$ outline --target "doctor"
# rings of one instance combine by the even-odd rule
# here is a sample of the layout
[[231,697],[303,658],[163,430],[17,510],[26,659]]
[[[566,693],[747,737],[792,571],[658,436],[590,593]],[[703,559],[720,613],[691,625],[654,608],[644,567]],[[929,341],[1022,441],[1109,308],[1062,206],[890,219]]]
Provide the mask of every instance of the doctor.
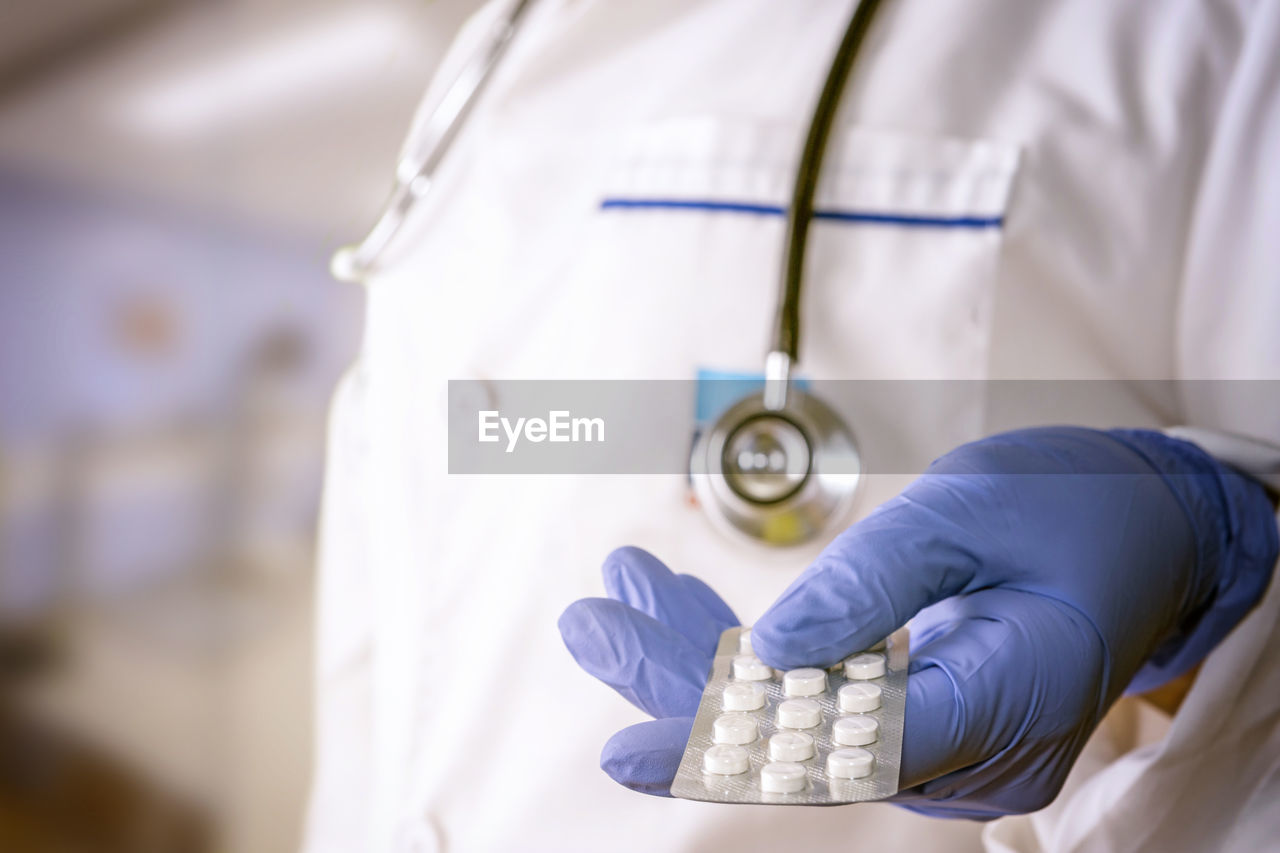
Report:
[[[1280,440],[1280,403],[1219,380],[1178,386],[1169,399],[1132,392],[1124,422],[1016,431],[978,398],[941,417],[903,424],[901,441],[926,447],[942,433],[957,447],[913,484],[889,475],[866,476],[859,521],[828,545],[778,553],[722,536],[687,499],[684,477],[449,477],[445,381],[459,378],[691,379],[699,369],[753,370],[772,315],[788,193],[812,103],[854,4],[843,0],[544,0],[532,6],[430,188],[368,274],[365,348],[335,396],[322,538],[316,776],[308,825],[309,850],[722,850],[819,845],[852,849],[1260,849],[1275,838],[1280,721],[1275,512],[1261,485],[1232,471],[1212,449],[1153,431],[1174,423]],[[1059,2],[886,0],[845,89],[815,202],[818,209],[869,214],[815,222],[806,263],[804,372],[821,379],[1280,379],[1280,241],[1280,5],[1264,2]],[[760,653],[777,665],[833,659],[930,606],[917,622],[902,803],[827,809],[732,808],[643,796],[606,780],[598,764],[627,787],[662,793],[705,672],[708,639],[739,614],[756,622]],[[494,2],[466,27],[425,99],[409,148],[461,66],[507,11]],[[1173,717],[1129,693],[1159,686],[1200,666]],[[584,667],[661,720],[651,721],[583,674],[565,653],[556,619],[570,602],[599,594],[601,556],[608,599],[576,603],[559,619],[565,642]],[[606,199],[697,204],[618,206]],[[702,580],[677,577],[650,554]],[[993,818],[989,824],[920,815]]]

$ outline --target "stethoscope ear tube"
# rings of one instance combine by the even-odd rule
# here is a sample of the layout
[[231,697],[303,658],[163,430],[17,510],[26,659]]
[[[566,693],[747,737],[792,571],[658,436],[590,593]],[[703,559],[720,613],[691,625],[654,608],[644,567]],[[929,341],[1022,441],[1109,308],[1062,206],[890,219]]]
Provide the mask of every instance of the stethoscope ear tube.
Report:
[[813,215],[813,202],[828,142],[845,85],[881,0],[860,0],[834,56],[813,112],[797,169],[787,216],[782,275],[771,352],[785,354],[793,364],[798,360],[800,336],[799,309],[809,226]]
[[[862,473],[853,433],[833,409],[812,395],[791,387],[791,371],[798,358],[800,337],[799,309],[808,229],[825,150],[844,87],[880,0],[860,0],[838,47],[817,102],[803,147],[788,213],[783,269],[771,346],[766,361],[766,388],[732,405],[696,443],[690,462],[695,491],[710,514],[729,528],[770,545],[792,545],[807,541],[827,530],[850,510]],[[331,271],[339,280],[362,281],[403,226],[415,205],[430,190],[433,174],[455,139],[515,34],[532,0],[516,0],[489,39],[464,67],[426,121],[421,137],[397,165],[396,183],[381,216],[361,243],[338,250],[331,263]]]
[[[814,197],[828,141],[842,93],[880,0],[860,0],[838,47],[814,109],[798,167],[788,213],[783,267],[771,346],[766,358],[764,391],[744,398],[728,410],[696,442],[689,462],[695,495],[714,521],[735,532],[770,545],[785,546],[802,544],[835,527],[851,510],[861,479],[861,462],[852,430],[830,406],[811,394],[792,387],[791,371],[799,356],[800,334],[799,312],[808,229],[812,218]],[[775,456],[783,467],[770,462]]]
[[490,79],[516,33],[523,16],[534,0],[515,0],[506,16],[499,21],[490,37],[461,70],[423,125],[423,129],[397,164],[395,185],[374,226],[360,243],[343,247],[334,254],[330,264],[331,274],[340,281],[359,282],[371,271],[379,258],[402,227],[412,209],[429,191],[433,175],[445,155],[451,148],[485,86]]

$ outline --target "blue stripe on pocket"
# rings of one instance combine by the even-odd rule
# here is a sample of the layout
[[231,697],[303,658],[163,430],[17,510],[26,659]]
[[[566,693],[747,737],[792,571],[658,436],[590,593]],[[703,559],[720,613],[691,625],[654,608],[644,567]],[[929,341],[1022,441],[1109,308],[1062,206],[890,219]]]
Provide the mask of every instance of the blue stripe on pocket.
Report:
[[[1003,224],[1003,217],[970,215],[956,216],[927,216],[888,214],[868,211],[819,209],[814,212],[814,219],[855,224],[868,224],[920,228],[960,228],[973,229],[1000,228]],[[600,210],[639,209],[676,210],[731,213],[770,216],[785,216],[786,208],[774,205],[710,200],[612,197],[601,200]]]

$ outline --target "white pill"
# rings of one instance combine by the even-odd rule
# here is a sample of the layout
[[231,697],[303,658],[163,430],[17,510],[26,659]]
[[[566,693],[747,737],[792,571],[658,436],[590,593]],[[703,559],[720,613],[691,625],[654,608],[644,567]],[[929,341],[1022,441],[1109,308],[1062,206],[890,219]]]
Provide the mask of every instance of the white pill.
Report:
[[[739,745],[753,742],[757,737],[758,731],[757,722],[754,718],[744,714],[723,714],[714,720],[712,738],[716,744],[730,744]],[[869,741],[858,741],[862,743]]]
[[830,777],[838,779],[854,779],[861,778],[871,775],[874,765],[874,755],[864,748],[837,748],[831,752],[827,761],[827,772]]
[[860,746],[876,742],[878,735],[878,722],[872,717],[861,715],[852,715],[837,719],[832,726],[832,739],[835,743],[845,746]]
[[868,652],[856,655],[846,660],[844,666],[846,678],[856,680],[865,680],[885,676],[886,666],[884,655],[877,653]]
[[766,692],[764,686],[758,682],[731,682],[725,686],[722,696],[722,706],[725,711],[745,711],[758,710],[764,706],[766,698]]
[[790,731],[782,731],[773,735],[769,740],[769,758],[774,761],[793,762],[803,761],[813,757],[814,753],[814,741],[813,737],[802,732]]
[[740,746],[724,744],[719,744],[708,748],[704,753],[704,772],[719,775],[734,775],[745,773],[749,768],[748,751]]
[[879,685],[865,682],[854,682],[843,685],[838,692],[838,707],[842,712],[851,713],[859,713],[873,711],[881,707],[882,695],[882,690]]
[[821,721],[821,705],[815,700],[803,698],[785,700],[778,705],[776,719],[778,726],[791,729],[807,729],[818,725]]
[[753,654],[753,650],[751,640],[752,629],[748,627],[743,629],[739,635],[739,653],[745,655],[749,655]]
[[747,681],[761,681],[770,679],[773,673],[771,668],[757,657],[753,655],[738,655],[733,660],[733,674],[735,678]]
[[806,778],[806,770],[803,765],[790,762],[773,762],[764,766],[761,771],[761,788],[764,793],[795,793],[804,789]]
[[784,693],[788,696],[813,696],[822,694],[826,688],[826,674],[824,670],[813,668],[800,668],[785,672],[783,677]]

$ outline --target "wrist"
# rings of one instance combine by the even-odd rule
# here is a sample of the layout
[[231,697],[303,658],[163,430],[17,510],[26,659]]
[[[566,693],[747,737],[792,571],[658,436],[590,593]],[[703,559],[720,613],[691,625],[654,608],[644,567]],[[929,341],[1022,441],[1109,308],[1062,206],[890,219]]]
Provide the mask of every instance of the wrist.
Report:
[[1259,601],[1273,573],[1280,545],[1274,508],[1262,484],[1229,468],[1195,444],[1150,430],[1111,430],[1107,434],[1142,456],[1163,479],[1186,515],[1195,541],[1195,566],[1179,611],[1173,616],[1168,633],[1130,683],[1126,692],[1135,693],[1151,690],[1179,676],[1201,661]]

